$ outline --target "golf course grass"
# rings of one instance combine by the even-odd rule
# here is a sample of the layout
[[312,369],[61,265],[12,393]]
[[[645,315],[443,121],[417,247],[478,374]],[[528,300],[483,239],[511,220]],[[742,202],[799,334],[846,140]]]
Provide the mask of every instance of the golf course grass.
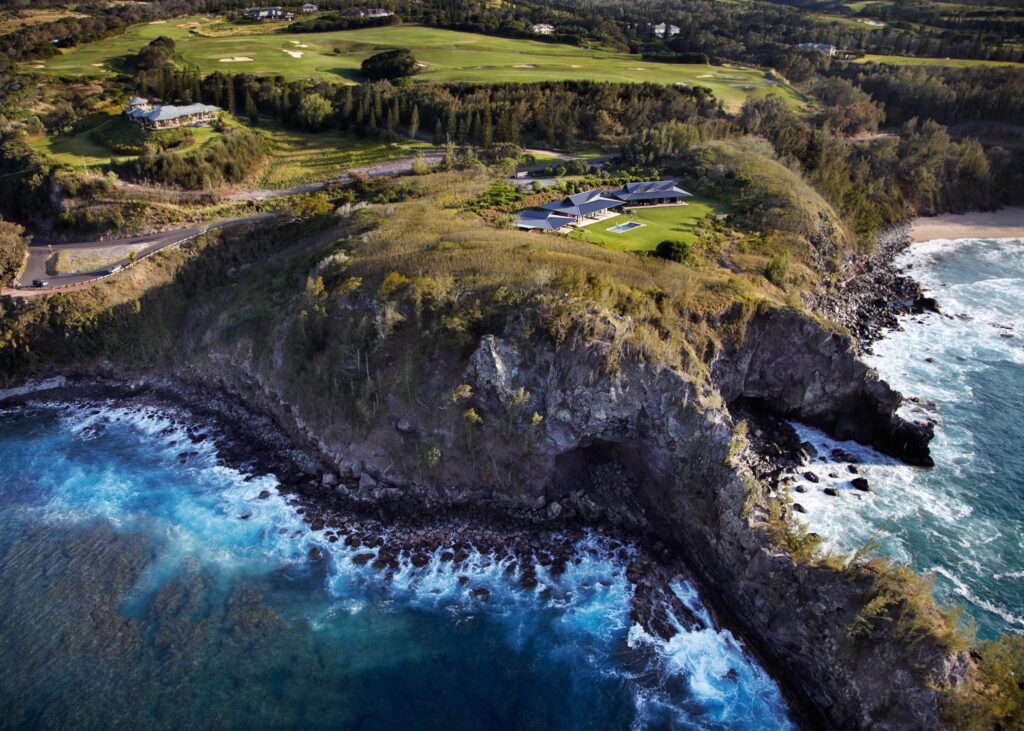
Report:
[[[709,199],[696,196],[686,200],[688,205],[640,208],[573,230],[572,236],[616,250],[633,251],[653,251],[660,242],[668,240],[691,242],[697,239],[695,229],[708,213],[726,213],[726,207]],[[621,233],[610,232],[611,228],[631,221],[644,225]]]
[[[124,34],[65,51],[61,55],[25,66],[29,70],[67,75],[104,75],[125,67],[125,60],[161,34],[175,39],[178,63],[197,66],[203,74],[218,70],[282,75],[290,79],[310,78],[354,82],[361,81],[360,63],[370,55],[391,48],[409,48],[425,66],[415,79],[442,82],[525,82],[580,80],[698,85],[709,87],[727,107],[736,108],[747,98],[777,93],[797,104],[802,101],[799,93],[762,70],[740,67],[646,62],[635,55],[605,50],[589,50],[561,44],[498,37],[417,26],[397,26],[311,34],[261,33],[262,26],[237,26],[235,33],[223,33],[223,21],[193,17],[155,24],[134,25]],[[217,26],[223,34],[207,35],[203,28]]]

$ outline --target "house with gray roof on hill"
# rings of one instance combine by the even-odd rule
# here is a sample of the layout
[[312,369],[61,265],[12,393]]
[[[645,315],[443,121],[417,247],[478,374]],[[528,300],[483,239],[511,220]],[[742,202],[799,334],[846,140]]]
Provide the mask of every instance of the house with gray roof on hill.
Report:
[[660,181],[648,181],[627,183],[621,188],[607,192],[608,196],[616,198],[631,206],[644,205],[655,205],[678,204],[688,197],[692,197],[692,194],[678,187],[675,180],[664,180]]
[[183,106],[169,105],[151,105],[148,100],[140,98],[134,98],[129,101],[125,114],[130,120],[152,129],[164,129],[185,126],[198,126],[214,121],[222,110],[220,107],[198,103]]
[[602,189],[595,189],[570,195],[561,200],[539,206],[539,209],[554,212],[566,216],[570,216],[578,220],[588,217],[593,217],[605,211],[622,205],[622,201],[617,199],[607,197]]

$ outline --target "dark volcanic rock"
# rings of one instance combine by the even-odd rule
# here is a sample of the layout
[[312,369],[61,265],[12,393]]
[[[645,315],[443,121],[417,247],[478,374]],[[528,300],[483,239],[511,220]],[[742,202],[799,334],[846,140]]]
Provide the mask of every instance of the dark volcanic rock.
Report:
[[867,479],[863,477],[858,477],[851,480],[851,484],[858,490],[866,492],[871,491],[870,485]]

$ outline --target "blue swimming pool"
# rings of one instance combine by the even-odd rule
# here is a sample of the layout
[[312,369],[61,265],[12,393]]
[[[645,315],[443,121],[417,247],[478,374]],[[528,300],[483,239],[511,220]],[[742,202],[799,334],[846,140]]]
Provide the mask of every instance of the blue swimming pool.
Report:
[[620,233],[627,232],[636,228],[643,227],[644,224],[632,221],[622,223],[608,229],[609,232],[616,233]]

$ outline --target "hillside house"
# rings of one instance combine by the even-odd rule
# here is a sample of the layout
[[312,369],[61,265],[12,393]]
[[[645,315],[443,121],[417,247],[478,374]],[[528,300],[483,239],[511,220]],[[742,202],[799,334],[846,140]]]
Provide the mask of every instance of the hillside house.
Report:
[[798,48],[805,50],[813,50],[821,52],[830,57],[833,57],[837,55],[838,51],[837,47],[831,44],[807,42],[798,44]]
[[222,110],[216,106],[197,103],[183,106],[152,104],[146,99],[136,97],[131,99],[126,107],[125,114],[128,119],[150,129],[165,129],[186,126],[200,126],[214,121]]
[[391,16],[395,13],[382,8],[366,8],[362,9],[356,9],[348,10],[342,13],[342,17],[351,18],[382,18]]
[[247,8],[242,11],[245,16],[255,21],[280,20],[292,20],[294,16],[292,12],[284,10],[280,7]]
[[629,182],[621,188],[609,191],[595,189],[571,195],[561,200],[524,210],[519,213],[516,224],[519,229],[538,231],[557,231],[569,226],[584,226],[618,212],[634,207],[657,205],[685,205],[685,199],[693,195],[678,187],[675,180]]
[[653,31],[658,38],[671,37],[679,34],[681,30],[679,26],[663,23],[654,26]]
[[554,26],[546,23],[537,23],[532,26],[532,33],[539,35],[552,35],[556,30]]
[[318,11],[318,5],[311,3],[306,3],[301,6],[301,12],[305,14],[309,14],[314,13]]
[[608,195],[625,203],[627,207],[638,206],[680,204],[685,198],[692,197],[692,194],[678,187],[675,180],[663,180],[627,183],[623,188],[610,191]]

